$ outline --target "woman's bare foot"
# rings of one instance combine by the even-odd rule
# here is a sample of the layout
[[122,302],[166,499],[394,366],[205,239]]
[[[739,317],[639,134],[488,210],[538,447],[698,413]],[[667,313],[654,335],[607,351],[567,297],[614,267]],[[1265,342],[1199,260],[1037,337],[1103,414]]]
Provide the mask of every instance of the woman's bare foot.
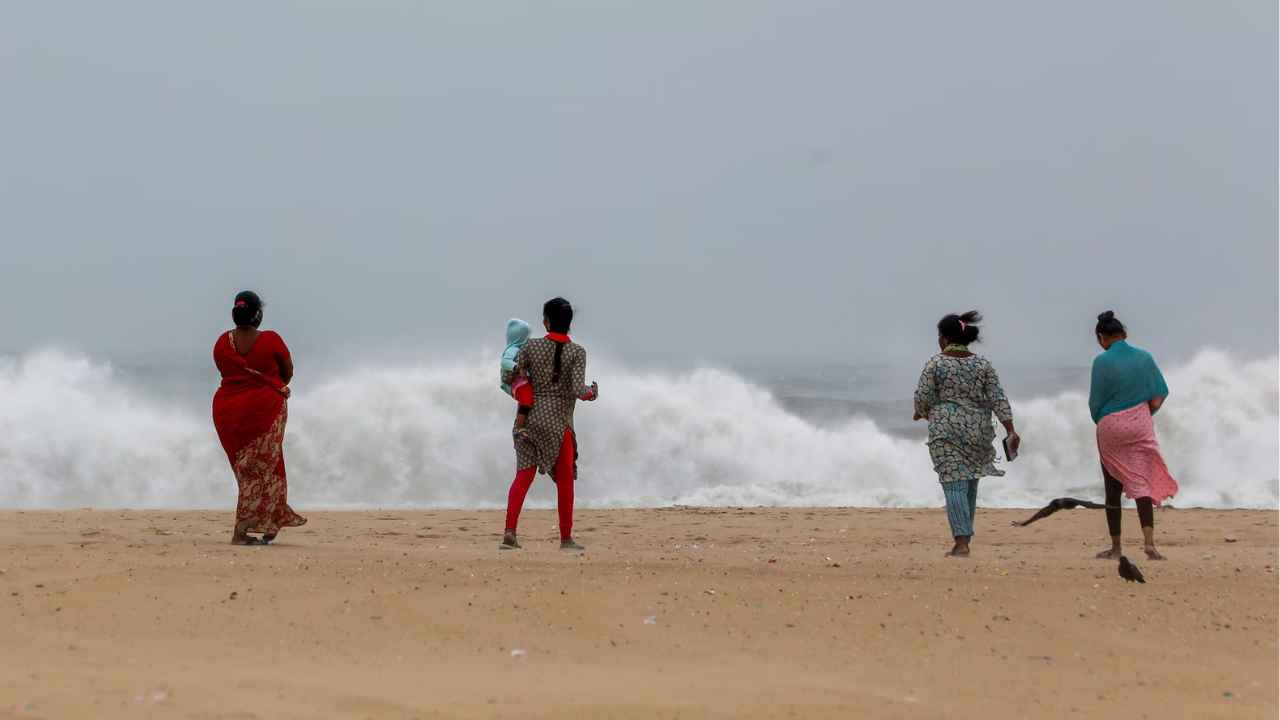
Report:
[[1153,560],[1166,560],[1165,556],[1158,552],[1154,546],[1155,545],[1148,545],[1143,548],[1148,559]]
[[1122,549],[1118,546],[1114,546],[1111,548],[1098,553],[1095,557],[1096,559],[1117,560],[1122,556]]
[[500,549],[518,549],[521,547],[518,541],[516,531],[508,528],[504,533]]
[[236,523],[233,529],[233,533],[231,541],[232,545],[258,545],[263,543],[259,539],[248,534],[253,525],[252,520],[245,520]]
[[970,557],[970,548],[968,543],[956,542],[953,547],[945,556],[950,557],[965,558]]
[[585,550],[585,547],[579,544],[572,538],[562,539],[560,546],[561,550],[570,551],[581,551]]

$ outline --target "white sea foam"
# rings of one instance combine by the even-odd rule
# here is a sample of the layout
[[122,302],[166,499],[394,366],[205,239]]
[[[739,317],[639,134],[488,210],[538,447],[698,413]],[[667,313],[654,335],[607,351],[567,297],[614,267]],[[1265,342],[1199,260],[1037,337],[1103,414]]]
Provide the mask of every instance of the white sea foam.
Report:
[[[601,379],[603,398],[578,410],[583,453],[577,497],[588,506],[760,505],[913,507],[939,505],[942,498],[921,442],[890,435],[865,418],[820,428],[783,410],[769,392],[726,370],[700,369],[685,373],[640,373],[593,362],[592,374]],[[514,465],[508,437],[513,404],[494,387],[495,363],[479,360],[440,365],[347,371],[315,384],[297,383],[286,443],[291,499],[297,507],[493,507],[503,504]],[[236,488],[207,414],[141,391],[107,364],[54,350],[0,358],[0,507],[230,507]],[[1167,374],[1174,394],[1158,417],[1158,429],[1169,465],[1182,485],[1177,506],[1276,508],[1278,500],[1278,358],[1247,361],[1209,349]],[[981,500],[985,506],[1033,506],[1059,494],[1100,495],[1098,462],[1084,396],[1068,394],[1013,402],[1026,450],[1004,478],[984,479]],[[550,482],[539,482],[530,500],[540,505],[552,501]]]

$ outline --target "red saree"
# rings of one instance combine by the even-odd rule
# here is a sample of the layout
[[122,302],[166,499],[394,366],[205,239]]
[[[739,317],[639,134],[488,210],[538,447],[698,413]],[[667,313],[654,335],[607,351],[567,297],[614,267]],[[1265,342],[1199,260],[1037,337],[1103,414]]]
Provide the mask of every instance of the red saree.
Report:
[[221,384],[214,396],[212,410],[214,424],[220,441],[227,454],[239,487],[236,517],[237,525],[248,522],[247,532],[275,535],[280,528],[304,525],[307,520],[293,511],[287,503],[287,486],[282,444],[287,416],[287,404],[283,394],[282,370],[290,361],[288,348],[276,332],[262,331],[248,352],[242,355],[233,346],[230,332],[222,334],[215,344],[213,352],[215,364],[222,375]]

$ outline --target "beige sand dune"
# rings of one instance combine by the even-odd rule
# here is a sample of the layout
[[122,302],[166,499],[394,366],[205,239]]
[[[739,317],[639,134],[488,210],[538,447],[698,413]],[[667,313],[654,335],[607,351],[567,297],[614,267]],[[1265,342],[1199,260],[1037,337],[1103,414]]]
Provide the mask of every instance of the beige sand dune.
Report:
[[[1106,531],[1099,511],[1065,512],[1023,530],[1008,526],[1027,512],[980,510],[973,560],[943,559],[947,535],[942,510],[666,509],[581,512],[577,532],[589,552],[563,555],[556,547],[553,512],[527,512],[522,529],[526,550],[498,551],[499,512],[312,512],[305,528],[285,531],[276,547],[228,546],[229,512],[0,512],[0,718],[984,718],[1275,718],[1277,714],[1277,512],[1168,510],[1157,516],[1167,562],[1146,562],[1137,546],[1127,546],[1150,580],[1142,587],[1121,581],[1113,563],[1091,560]],[[1135,516],[1129,512],[1126,530],[1136,539]]]

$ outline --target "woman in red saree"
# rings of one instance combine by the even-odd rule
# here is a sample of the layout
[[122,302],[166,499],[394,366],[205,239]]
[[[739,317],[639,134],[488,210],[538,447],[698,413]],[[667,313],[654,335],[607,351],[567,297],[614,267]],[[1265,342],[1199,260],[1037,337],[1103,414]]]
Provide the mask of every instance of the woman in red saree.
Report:
[[[214,361],[223,379],[213,398],[212,415],[219,439],[227,455],[238,483],[239,491],[232,543],[244,545],[264,544],[274,540],[281,527],[302,526],[307,520],[293,511],[287,503],[287,486],[282,444],[287,415],[288,384],[293,377],[293,365],[288,349],[280,336],[272,331],[259,331],[263,305],[256,293],[245,291],[237,294],[232,314],[237,328],[220,336],[213,347]],[[262,533],[261,541],[248,533]]]

